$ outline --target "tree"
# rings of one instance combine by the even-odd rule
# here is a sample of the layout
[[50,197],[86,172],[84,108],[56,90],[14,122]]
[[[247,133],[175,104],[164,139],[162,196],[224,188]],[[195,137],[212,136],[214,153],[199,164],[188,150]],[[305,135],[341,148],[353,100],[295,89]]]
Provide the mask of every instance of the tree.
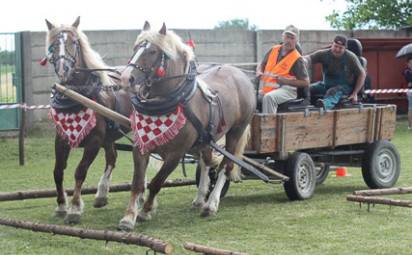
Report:
[[219,20],[218,25],[215,26],[214,29],[223,30],[229,29],[234,30],[249,30],[254,31],[258,28],[256,27],[258,26],[250,24],[248,19],[246,18],[242,18],[244,19],[235,19],[224,21],[220,21]]
[[362,28],[375,29],[396,29],[405,26],[412,26],[412,0],[346,0],[347,4],[347,11],[339,12],[333,9],[333,13],[325,17],[332,27],[338,29],[344,29],[349,30]]

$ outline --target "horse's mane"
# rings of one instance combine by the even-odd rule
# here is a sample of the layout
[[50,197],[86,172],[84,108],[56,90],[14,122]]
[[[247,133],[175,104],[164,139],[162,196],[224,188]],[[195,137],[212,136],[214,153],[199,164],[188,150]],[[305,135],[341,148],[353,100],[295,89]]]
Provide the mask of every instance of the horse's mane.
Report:
[[[91,48],[89,41],[86,35],[81,31],[72,26],[61,25],[52,29],[47,32],[46,41],[46,56],[48,53],[48,49],[51,42],[52,44],[52,39],[59,33],[63,31],[68,31],[74,34],[79,40],[80,45],[81,49],[81,53],[83,54],[83,60],[85,63],[87,68],[94,69],[103,69],[108,67],[104,62],[99,54]],[[113,82],[106,72],[96,72],[99,76],[103,85],[111,85]]]
[[134,45],[138,45],[144,41],[147,41],[156,45],[171,59],[175,60],[179,55],[179,53],[185,56],[187,62],[194,58],[194,54],[192,48],[185,44],[179,36],[173,31],[167,30],[166,35],[161,34],[156,31],[147,30],[141,32],[138,36]]

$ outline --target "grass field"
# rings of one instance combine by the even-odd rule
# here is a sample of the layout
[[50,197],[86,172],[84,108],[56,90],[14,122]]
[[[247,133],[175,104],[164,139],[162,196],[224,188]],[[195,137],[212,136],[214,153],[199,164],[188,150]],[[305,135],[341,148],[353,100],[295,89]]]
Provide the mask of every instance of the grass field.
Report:
[[[153,220],[136,226],[134,232],[149,235],[171,242],[175,247],[175,254],[190,254],[182,248],[182,243],[187,241],[255,254],[412,254],[412,209],[377,205],[368,212],[365,205],[360,209],[358,204],[347,202],[345,197],[353,191],[366,188],[359,169],[349,168],[350,177],[336,178],[331,174],[323,185],[318,186],[314,197],[308,201],[292,202],[288,201],[281,185],[272,185],[257,181],[246,181],[240,184],[232,184],[226,197],[221,201],[220,210],[215,218],[199,218],[199,212],[189,207],[196,191],[194,186],[166,189],[160,191],[158,211]],[[18,151],[16,139],[0,139],[0,192],[34,189],[54,188],[52,172],[54,162],[53,147],[53,129],[33,131],[26,141],[26,166],[18,167]],[[131,245],[127,245],[110,242],[106,244],[102,241],[82,240],[78,238],[55,236],[0,226],[0,254],[145,254],[147,249]],[[128,192],[110,194],[109,204],[106,208],[96,209],[92,207],[93,195],[83,196],[86,207],[79,227],[114,230],[122,217],[129,197]],[[63,225],[63,219],[53,217],[55,198],[40,199],[0,203],[0,217],[27,220],[42,223]],[[392,141],[401,153],[402,171],[397,186],[412,186],[412,131],[407,130],[405,120],[397,123],[396,138]],[[117,166],[113,176],[113,183],[120,183],[130,181],[132,172],[132,159],[130,153],[120,152]],[[95,186],[103,170],[103,153],[101,153],[89,172],[85,186]],[[71,155],[66,173],[66,187],[73,188],[73,170],[81,155],[81,150],[75,150]],[[177,169],[172,177],[182,177],[181,171]],[[404,195],[401,199],[412,199],[412,195]],[[190,176],[194,176],[192,169]]]

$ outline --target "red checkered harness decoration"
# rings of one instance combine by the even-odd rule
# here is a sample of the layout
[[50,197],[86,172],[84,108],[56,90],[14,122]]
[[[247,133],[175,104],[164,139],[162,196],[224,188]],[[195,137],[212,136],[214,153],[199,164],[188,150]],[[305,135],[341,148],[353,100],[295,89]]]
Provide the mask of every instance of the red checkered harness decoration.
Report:
[[156,147],[167,143],[173,139],[179,132],[180,129],[184,126],[186,122],[186,118],[183,111],[183,107],[180,105],[178,105],[175,111],[164,115],[159,115],[155,116],[147,115],[140,113],[135,110],[131,113],[130,119],[133,132],[134,140],[134,146],[138,146],[140,153],[143,154],[149,152]]
[[73,148],[77,147],[96,125],[96,116],[94,111],[89,108],[85,107],[77,112],[71,112],[59,111],[53,108],[52,107],[49,113],[49,116],[54,122],[58,135],[64,139],[67,139],[70,146]]

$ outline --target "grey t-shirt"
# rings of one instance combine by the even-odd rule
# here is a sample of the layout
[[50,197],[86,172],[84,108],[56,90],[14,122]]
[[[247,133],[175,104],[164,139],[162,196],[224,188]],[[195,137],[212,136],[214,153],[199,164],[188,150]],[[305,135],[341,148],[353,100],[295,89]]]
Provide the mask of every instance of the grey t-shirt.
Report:
[[[290,75],[294,76],[298,79],[296,80],[304,80],[309,78],[308,74],[304,61],[302,57],[299,57],[293,65],[290,71]],[[272,50],[272,47],[265,55],[265,56],[261,64],[263,71],[262,69],[263,72],[265,68],[268,61],[268,59]],[[287,54],[283,56],[280,54],[278,54],[277,64],[278,63],[283,59]]]
[[349,85],[353,85],[355,82],[355,78],[359,76],[363,68],[357,56],[353,53],[346,49],[344,53],[341,57],[337,58],[332,54],[331,49],[326,49],[322,50],[319,50],[313,53],[308,56],[310,59],[312,64],[321,63],[323,68],[325,75],[333,79],[338,79],[342,70],[344,71],[345,78]]

